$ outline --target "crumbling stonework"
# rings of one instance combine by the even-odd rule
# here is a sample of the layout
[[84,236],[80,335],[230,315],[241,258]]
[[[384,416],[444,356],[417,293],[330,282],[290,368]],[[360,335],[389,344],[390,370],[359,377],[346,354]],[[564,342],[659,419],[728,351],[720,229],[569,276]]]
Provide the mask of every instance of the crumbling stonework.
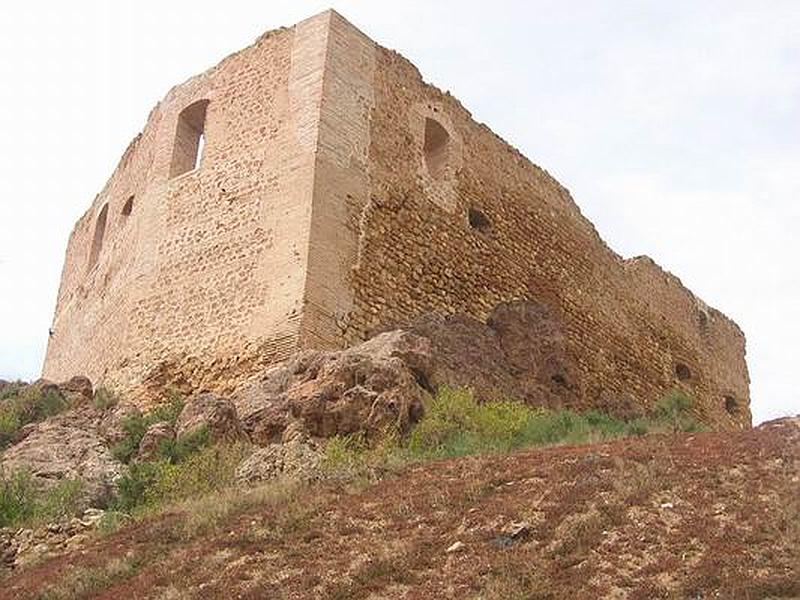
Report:
[[623,259],[609,249],[560,184],[470,116],[456,99],[428,84],[405,58],[374,43],[336,13],[330,10],[289,28],[270,32],[210,70],[172,89],[153,111],[143,132],[130,144],[113,176],[71,233],[44,371],[45,377],[60,380],[78,373],[143,398],[166,385],[188,390],[203,388],[226,392],[263,367],[305,348],[335,348],[363,339],[389,324],[408,323],[424,312],[463,313],[484,321],[499,303],[527,298],[547,307],[548,326],[564,340],[561,356],[573,381],[552,381],[576,392],[575,406],[616,408],[633,404],[648,408],[675,386],[692,393],[705,420],[722,428],[750,425],[749,394],[743,334],[733,322],[701,301],[647,257]]

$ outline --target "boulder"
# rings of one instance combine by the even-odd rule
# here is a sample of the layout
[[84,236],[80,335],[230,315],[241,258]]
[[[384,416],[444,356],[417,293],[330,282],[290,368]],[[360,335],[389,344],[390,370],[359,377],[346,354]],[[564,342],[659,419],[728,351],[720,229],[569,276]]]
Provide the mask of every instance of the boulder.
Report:
[[271,444],[265,447],[258,448],[240,464],[236,471],[237,482],[241,484],[250,485],[282,477],[306,481],[310,481],[319,477],[323,454],[315,445],[307,441],[296,439],[285,443]]
[[245,438],[237,414],[236,407],[231,401],[209,392],[202,392],[188,401],[181,412],[176,423],[176,434],[178,438],[197,432],[201,427],[206,427],[211,442],[222,441],[234,442]]
[[304,351],[285,362],[270,368],[258,379],[239,388],[232,397],[244,429],[253,443],[264,446],[280,441],[289,424],[297,421],[310,436],[323,438],[360,432],[374,435],[389,429],[403,431],[423,415],[423,398],[428,388],[431,366],[430,345],[427,339],[406,331],[390,331],[377,336],[363,343],[341,351]]
[[86,376],[75,376],[65,382],[61,383],[57,386],[60,393],[72,404],[76,404],[85,401],[91,401],[93,397],[93,388],[92,383]]
[[140,462],[154,459],[163,445],[175,439],[175,432],[173,427],[169,422],[164,421],[151,424],[145,432],[140,442],[135,459]]
[[0,459],[0,468],[7,473],[25,470],[32,475],[34,482],[45,488],[53,486],[64,480],[82,480],[85,485],[84,493],[86,506],[104,506],[111,496],[122,467],[113,457],[105,441],[97,430],[97,419],[95,411],[88,405],[52,417],[35,425],[23,440],[7,448]]

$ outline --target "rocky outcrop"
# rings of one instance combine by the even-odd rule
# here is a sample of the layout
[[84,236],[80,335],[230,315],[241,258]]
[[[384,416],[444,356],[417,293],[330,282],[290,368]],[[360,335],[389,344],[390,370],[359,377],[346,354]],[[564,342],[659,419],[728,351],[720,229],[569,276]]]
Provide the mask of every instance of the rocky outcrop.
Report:
[[284,477],[302,481],[310,481],[319,477],[322,458],[322,453],[316,446],[304,441],[295,440],[285,443],[271,444],[265,447],[257,449],[238,466],[235,477],[240,484],[251,485],[273,479]]
[[175,430],[178,438],[197,433],[202,427],[208,431],[209,439],[213,442],[222,441],[233,442],[241,440],[244,436],[237,413],[236,407],[231,401],[208,392],[204,392],[189,400],[184,407],[177,420]]
[[404,430],[421,416],[431,365],[430,344],[427,339],[406,331],[394,331],[379,335],[366,342],[341,351],[306,351],[283,363],[271,368],[258,379],[237,390],[232,397],[240,416],[244,429],[255,444],[266,445],[279,441],[290,422],[299,422],[309,435],[322,438],[359,432],[374,434],[388,428]]
[[472,387],[478,400],[514,398],[534,405],[554,407],[567,407],[579,405],[582,398],[582,389],[578,371],[567,352],[566,339],[561,320],[551,307],[534,301],[504,302],[495,307],[485,323],[464,314],[446,315],[428,314],[418,318],[407,326],[408,330],[429,340],[431,348],[430,384],[435,387],[443,385]]
[[93,406],[80,406],[39,423],[33,424],[30,431],[24,439],[6,449],[0,458],[2,469],[7,472],[26,471],[31,474],[35,482],[45,488],[65,480],[82,480],[85,484],[85,498],[87,506],[102,506],[111,497],[116,479],[120,476],[121,465],[112,455],[106,442],[99,433],[99,415]]
[[60,393],[73,405],[83,402],[91,401],[93,397],[93,388],[92,383],[86,376],[75,376],[67,381],[58,385],[57,387]]
[[5,570],[11,570],[49,558],[74,549],[85,543],[88,539],[91,532],[102,519],[104,511],[89,507],[80,516],[64,518],[35,528],[0,528],[0,574]]

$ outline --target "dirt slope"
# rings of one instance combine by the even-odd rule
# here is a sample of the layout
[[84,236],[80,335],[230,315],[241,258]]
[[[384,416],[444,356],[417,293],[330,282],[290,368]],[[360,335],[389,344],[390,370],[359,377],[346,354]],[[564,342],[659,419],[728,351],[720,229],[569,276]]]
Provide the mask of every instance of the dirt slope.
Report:
[[94,588],[98,598],[460,598],[800,598],[800,419],[783,419],[743,432],[649,437],[588,446],[533,449],[509,455],[462,459],[421,465],[353,494],[330,485],[308,488],[286,503],[259,505],[231,518],[215,531],[186,542],[171,533],[172,516],[132,527],[92,543],[87,549],[16,573],[1,584],[0,598],[37,598],[44,588],[64,590],[74,573],[96,573],[104,564],[128,564]]

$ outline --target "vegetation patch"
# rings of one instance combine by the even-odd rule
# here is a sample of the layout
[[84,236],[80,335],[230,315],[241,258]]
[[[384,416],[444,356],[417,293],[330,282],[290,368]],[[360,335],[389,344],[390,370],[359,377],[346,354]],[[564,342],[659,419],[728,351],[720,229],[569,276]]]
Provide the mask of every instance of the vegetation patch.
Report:
[[160,422],[168,422],[171,426],[175,424],[184,406],[184,400],[175,394],[168,402],[155,408],[150,412],[144,415],[137,413],[126,418],[121,425],[126,436],[112,448],[112,453],[117,460],[124,463],[129,463],[136,454],[144,434],[151,425]]
[[119,397],[113,392],[107,388],[103,387],[99,387],[94,391],[93,404],[97,410],[104,411],[116,406],[119,402]]
[[8,475],[0,469],[0,527],[9,527],[30,526],[58,519],[76,513],[81,506],[84,487],[82,482],[74,480],[65,480],[50,488],[44,489],[37,485],[30,474],[22,470]]
[[113,559],[100,566],[89,568],[81,568],[72,570],[55,585],[47,588],[39,595],[39,600],[75,600],[94,597],[98,593],[123,580],[128,579],[135,575],[144,564],[144,560],[131,557]]
[[579,444],[599,442],[623,437],[644,435],[651,432],[678,431],[697,431],[702,428],[689,413],[692,403],[691,398],[680,392],[673,392],[663,399],[650,417],[628,420],[622,420],[596,410],[580,413],[569,410],[549,410],[510,400],[477,403],[469,389],[444,387],[427,402],[425,415],[405,439],[389,433],[376,443],[369,444],[363,435],[338,436],[328,440],[323,465],[328,474],[351,476],[361,474],[366,476],[379,474],[411,462],[490,453],[506,452],[525,447],[556,444]]
[[55,389],[46,386],[28,385],[21,383],[12,383],[0,390],[0,450],[18,441],[20,430],[27,424],[41,421],[66,409],[69,405],[68,401]]

